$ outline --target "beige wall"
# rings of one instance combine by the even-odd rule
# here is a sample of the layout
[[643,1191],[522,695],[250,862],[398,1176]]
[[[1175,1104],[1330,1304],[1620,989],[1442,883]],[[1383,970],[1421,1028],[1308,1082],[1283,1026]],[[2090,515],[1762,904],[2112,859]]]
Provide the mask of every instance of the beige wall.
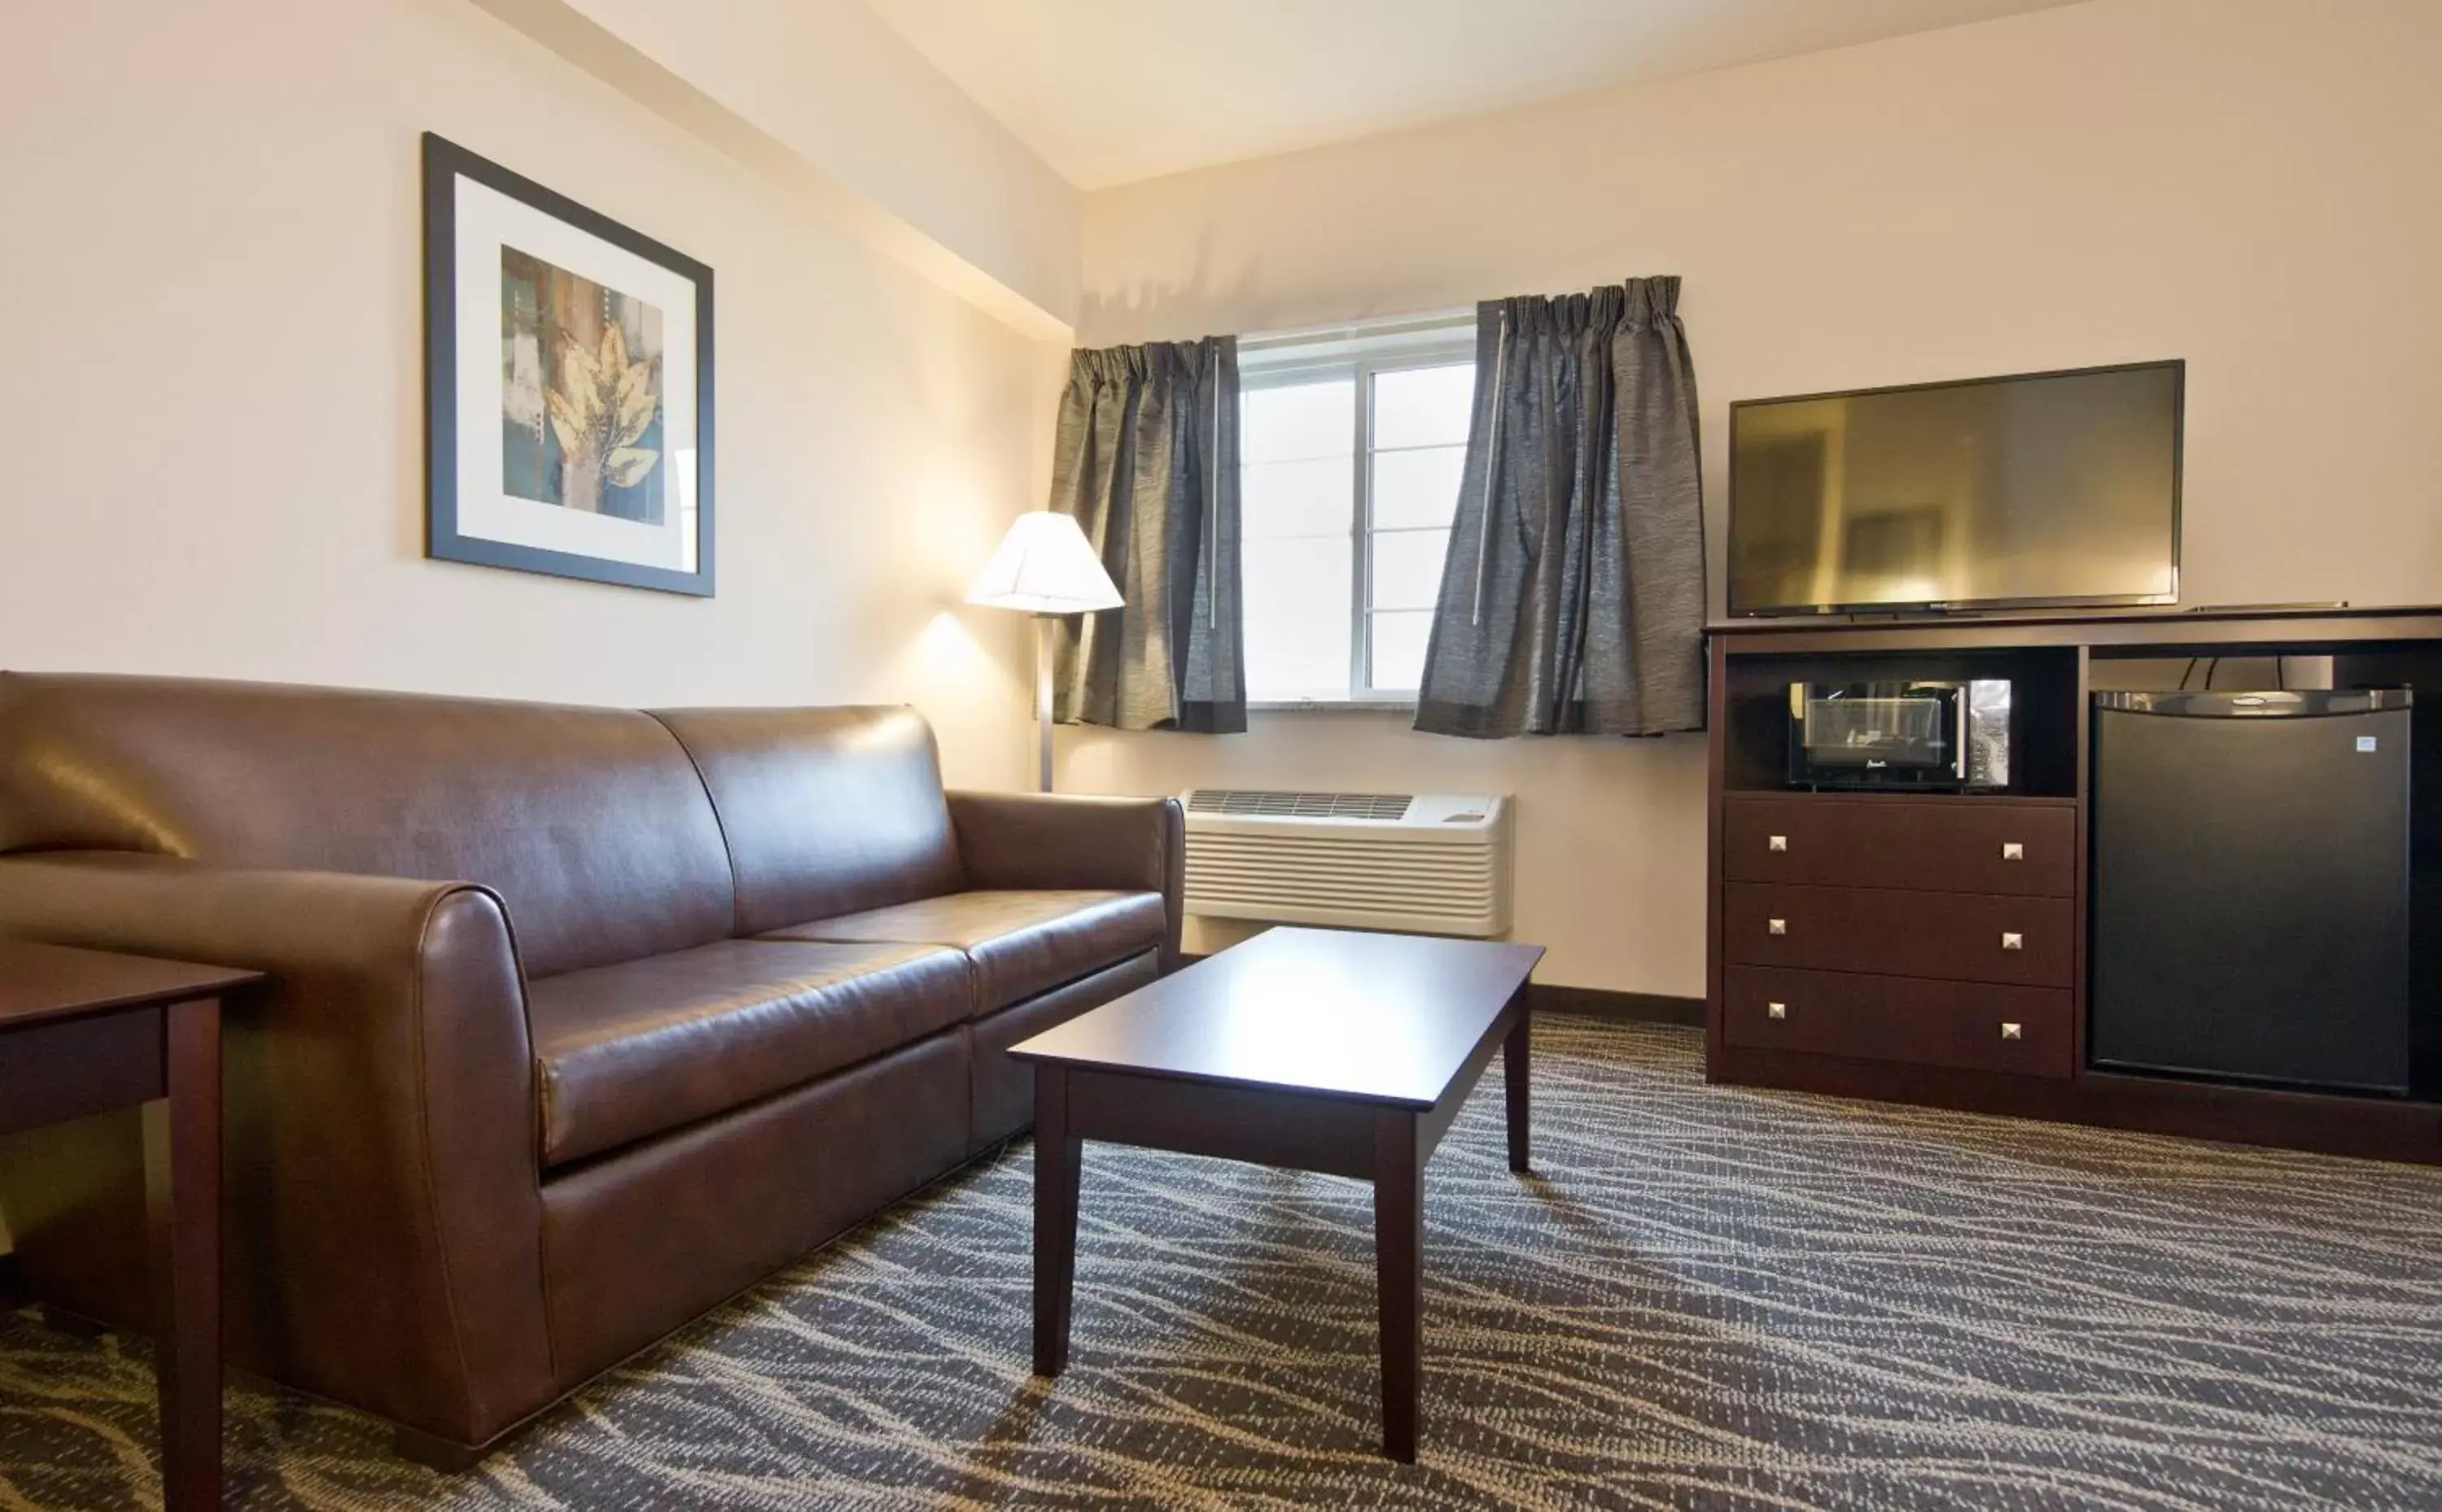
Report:
[[522,27],[592,60],[584,25],[601,28],[818,171],[848,219],[1032,332],[1066,342],[1076,316],[1079,272],[1077,191],[857,0],[476,0]]
[[[1001,786],[1026,779],[1022,625],[956,605],[1010,515],[1042,498],[1062,344],[1030,339],[879,252],[791,186],[750,169],[553,55],[466,0],[98,0],[34,9],[12,25],[10,83],[0,109],[0,288],[9,292],[0,390],[0,665],[206,674],[616,703],[913,700],[936,720],[954,778]],[[718,598],[702,600],[423,560],[418,134],[430,128],[709,264],[718,290]]]
[[[2189,359],[2184,589],[2188,603],[2345,598],[2363,603],[2442,599],[2442,7],[2428,0],[2093,0],[2083,6],[1671,82],[1088,194],[1083,339],[1089,344],[1271,328],[1467,304],[1485,296],[1575,289],[1641,272],[1678,272],[1701,383],[1717,562],[1725,403],[1735,397],[2167,356]],[[1702,992],[1702,750],[1696,739],[1478,743],[1419,738],[1387,716],[1257,715],[1252,735],[1218,739],[1079,733],[1066,742],[1063,780],[1077,789],[1156,790],[1210,782],[1504,789],[1521,795],[1519,936],[1550,945],[1547,980],[1689,995]]]

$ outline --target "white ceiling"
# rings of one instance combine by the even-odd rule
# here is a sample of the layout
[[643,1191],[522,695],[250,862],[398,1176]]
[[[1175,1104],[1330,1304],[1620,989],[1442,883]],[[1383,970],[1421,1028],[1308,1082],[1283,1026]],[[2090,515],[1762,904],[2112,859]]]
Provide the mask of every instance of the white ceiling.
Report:
[[2075,2],[2071,0],[866,0],[868,6],[1066,178],[1088,189],[1304,147],[1633,81],[1753,63]]

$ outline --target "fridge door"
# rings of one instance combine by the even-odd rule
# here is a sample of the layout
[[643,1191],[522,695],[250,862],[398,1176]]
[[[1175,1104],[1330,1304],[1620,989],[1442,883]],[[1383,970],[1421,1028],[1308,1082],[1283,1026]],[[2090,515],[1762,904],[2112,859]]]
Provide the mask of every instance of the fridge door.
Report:
[[2410,716],[2406,692],[2097,694],[2093,709],[2089,1060],[2097,1066],[2324,1087],[2406,1092],[2410,1076]]

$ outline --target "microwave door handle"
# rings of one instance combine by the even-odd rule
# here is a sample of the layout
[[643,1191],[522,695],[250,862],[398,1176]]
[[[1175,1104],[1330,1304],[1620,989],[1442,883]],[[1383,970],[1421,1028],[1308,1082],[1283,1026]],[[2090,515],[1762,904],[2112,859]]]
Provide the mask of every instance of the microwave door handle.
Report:
[[1956,733],[1950,765],[1954,780],[1964,786],[1968,777],[1968,754],[1971,704],[1967,684],[1960,683],[1952,701],[1955,713]]

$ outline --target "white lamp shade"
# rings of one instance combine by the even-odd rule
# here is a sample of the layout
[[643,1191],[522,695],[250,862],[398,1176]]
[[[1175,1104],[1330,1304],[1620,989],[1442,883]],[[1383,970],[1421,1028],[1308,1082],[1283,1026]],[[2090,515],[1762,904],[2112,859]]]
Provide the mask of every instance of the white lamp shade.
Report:
[[966,595],[969,604],[1047,614],[1068,614],[1121,607],[1123,600],[1075,519],[1053,512],[1030,512],[1016,517],[995,553]]

